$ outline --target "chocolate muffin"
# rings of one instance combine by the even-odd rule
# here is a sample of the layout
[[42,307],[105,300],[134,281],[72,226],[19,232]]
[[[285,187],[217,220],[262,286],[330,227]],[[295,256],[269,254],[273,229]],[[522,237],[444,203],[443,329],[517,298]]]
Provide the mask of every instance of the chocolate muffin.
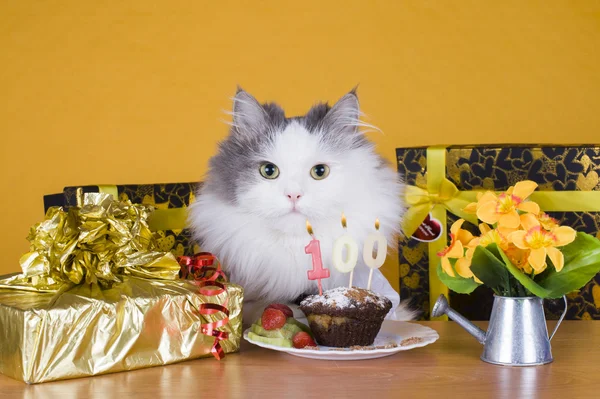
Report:
[[367,346],[372,345],[380,329],[384,319],[392,305],[389,299],[366,289],[356,288],[339,287],[325,292],[321,295],[312,295],[305,298],[300,304],[300,308],[306,315],[311,329],[318,344],[333,347]]

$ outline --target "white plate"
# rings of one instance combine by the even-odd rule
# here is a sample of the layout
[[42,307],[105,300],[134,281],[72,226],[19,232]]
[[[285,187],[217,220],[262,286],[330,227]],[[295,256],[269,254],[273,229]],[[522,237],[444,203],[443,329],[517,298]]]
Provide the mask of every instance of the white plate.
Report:
[[[384,346],[387,344],[393,343],[397,345],[396,347],[378,349],[356,350],[334,348],[318,345],[319,350],[288,348],[276,346],[252,340],[248,336],[249,329],[245,330],[243,335],[245,340],[255,345],[265,348],[290,354],[301,357],[324,360],[356,360],[371,359],[389,356],[396,353],[428,345],[436,341],[439,337],[436,331],[428,327],[413,323],[397,321],[389,321],[385,320],[381,329],[375,340],[373,346]],[[409,338],[417,338],[416,342],[402,344],[402,341]],[[306,319],[298,318],[300,322],[307,324]]]

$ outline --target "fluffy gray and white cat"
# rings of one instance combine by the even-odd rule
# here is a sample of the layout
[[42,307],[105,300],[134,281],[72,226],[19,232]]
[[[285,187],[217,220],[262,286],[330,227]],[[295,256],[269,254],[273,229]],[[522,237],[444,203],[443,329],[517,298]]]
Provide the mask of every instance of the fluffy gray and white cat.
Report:
[[[346,94],[332,108],[324,102],[313,106],[305,116],[287,118],[282,108],[274,103],[261,104],[245,91],[239,89],[234,99],[232,124],[229,136],[220,143],[218,152],[210,161],[210,169],[194,203],[190,206],[189,221],[196,238],[203,249],[218,256],[231,280],[243,286],[245,291],[245,307],[250,303],[291,302],[303,295],[317,292],[317,284],[307,279],[307,271],[312,268],[311,257],[303,250],[311,239],[306,230],[307,219],[312,224],[316,238],[320,240],[324,266],[330,270],[331,277],[322,281],[324,289],[347,285],[349,276],[338,272],[331,264],[333,241],[344,233],[340,220],[343,211],[347,218],[347,232],[357,241],[360,252],[367,234],[375,231],[374,222],[378,218],[381,224],[380,231],[388,238],[388,244],[395,245],[394,235],[398,233],[403,207],[401,200],[402,185],[397,174],[374,150],[374,146],[359,129],[367,124],[360,121],[359,102],[355,91]],[[392,318],[406,320],[414,316],[405,306],[399,306],[399,297],[379,270],[375,270],[372,290],[388,296],[393,302]],[[369,270],[360,257],[355,269],[354,286],[366,287]]]

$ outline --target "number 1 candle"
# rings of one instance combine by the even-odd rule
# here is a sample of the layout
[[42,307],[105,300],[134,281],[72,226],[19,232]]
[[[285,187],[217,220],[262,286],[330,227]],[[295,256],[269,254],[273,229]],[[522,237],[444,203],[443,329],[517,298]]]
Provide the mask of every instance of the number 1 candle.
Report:
[[[343,212],[341,222],[345,232],[344,234],[335,240],[333,248],[333,266],[342,273],[346,273],[350,272],[349,284],[349,288],[352,288],[353,272],[358,259],[358,247],[356,242],[347,232],[346,218]],[[346,260],[343,259],[343,250],[346,249]]]
[[307,232],[311,235],[312,239],[309,243],[305,248],[305,254],[312,254],[312,263],[313,269],[308,271],[308,280],[318,280],[319,295],[322,295],[322,286],[321,279],[330,277],[330,273],[329,269],[323,268],[321,254],[320,246],[320,242],[315,238],[312,228],[308,220],[306,221]]
[[[387,241],[384,235],[379,232],[380,222],[379,224],[379,219],[376,219],[375,224],[376,233],[372,233],[368,235],[365,241],[363,251],[363,259],[365,264],[371,269],[369,275],[367,289],[370,291],[372,279],[374,269],[378,269],[384,264],[387,254]],[[376,257],[373,259],[373,252],[375,243],[377,243],[377,250]]]

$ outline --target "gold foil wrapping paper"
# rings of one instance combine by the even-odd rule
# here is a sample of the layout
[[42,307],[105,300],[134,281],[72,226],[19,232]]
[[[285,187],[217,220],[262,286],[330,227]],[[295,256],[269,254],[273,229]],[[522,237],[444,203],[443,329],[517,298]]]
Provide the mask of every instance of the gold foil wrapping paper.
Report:
[[67,212],[57,208],[50,209],[45,221],[33,227],[30,235],[31,251],[21,259],[23,274],[0,279],[0,372],[10,377],[32,383],[95,375],[162,365],[211,355],[215,337],[203,334],[200,325],[223,319],[224,314],[200,315],[197,311],[202,304],[214,303],[226,306],[229,311],[229,323],[218,329],[229,333],[228,338],[219,342],[225,353],[238,351],[242,330],[242,287],[225,283],[226,291],[217,295],[203,295],[192,281],[178,279],[179,265],[171,254],[157,251],[155,240],[146,223],[151,209],[140,205],[115,201],[107,194],[86,194],[85,202]]
[[215,338],[201,333],[200,324],[222,318],[218,315],[198,316],[197,309],[203,303],[224,303],[226,298],[230,322],[219,330],[229,332],[229,338],[220,342],[225,353],[235,352],[239,349],[242,327],[242,288],[233,284],[226,284],[227,292],[214,297],[206,297],[197,293],[197,287],[189,281],[163,281],[126,277],[124,281],[107,290],[98,290],[88,285],[77,286],[60,293],[41,293],[0,289],[0,372],[10,377],[32,383],[95,375],[162,365],[212,355],[211,351]]

